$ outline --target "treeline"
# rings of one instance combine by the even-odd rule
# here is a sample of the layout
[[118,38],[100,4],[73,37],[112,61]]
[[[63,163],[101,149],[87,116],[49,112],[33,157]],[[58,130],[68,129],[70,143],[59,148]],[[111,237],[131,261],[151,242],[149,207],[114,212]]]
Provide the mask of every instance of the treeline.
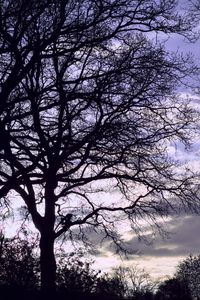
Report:
[[[68,254],[63,253],[58,257],[57,280],[57,295],[49,295],[49,299],[54,297],[58,300],[62,299],[71,300],[75,299],[102,300],[164,300],[168,299],[175,300],[188,300],[199,299],[200,291],[200,256],[190,256],[178,265],[177,270],[173,278],[168,279],[162,282],[154,282],[146,272],[136,266],[131,268],[118,267],[109,274],[103,274],[99,271],[95,271],[92,267],[92,261],[85,259],[82,251]],[[21,299],[37,300],[43,298],[40,294],[40,283],[39,260],[34,242],[25,240],[18,238],[8,239],[2,236],[0,240],[0,297],[2,300]]]

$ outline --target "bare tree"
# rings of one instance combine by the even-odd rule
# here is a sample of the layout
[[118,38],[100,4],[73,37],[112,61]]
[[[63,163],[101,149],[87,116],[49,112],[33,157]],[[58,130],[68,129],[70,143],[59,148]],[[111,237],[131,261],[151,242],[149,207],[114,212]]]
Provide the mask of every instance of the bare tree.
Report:
[[150,299],[152,298],[158,284],[158,282],[157,282],[151,278],[149,274],[143,269],[139,268],[137,265],[133,265],[135,266],[127,267],[120,266],[118,267],[113,269],[113,275],[112,273],[113,278],[121,284],[115,285],[115,290],[116,292],[118,288],[119,290],[119,294],[121,291],[121,299]]
[[119,281],[124,284],[122,284],[124,288],[124,295],[128,298],[133,298],[138,295],[142,295],[146,293],[153,293],[158,285],[158,282],[157,282],[151,278],[149,274],[144,270],[146,269],[142,269],[136,265],[133,266],[129,267],[127,267],[119,266],[118,268],[114,269],[114,274],[113,276],[119,279]]
[[[182,203],[186,207],[195,208],[194,186],[191,190],[191,177],[179,169],[166,149],[171,141],[179,140],[185,144],[189,141],[190,125],[193,118],[193,111],[174,94],[174,89],[189,70],[188,61],[167,52],[163,46],[156,42],[156,36],[158,32],[183,34],[192,27],[187,18],[176,13],[176,1],[120,0],[78,0],[59,1],[61,0],[26,1],[2,0],[0,4],[0,122],[1,139],[0,158],[0,196],[5,204],[14,206],[17,200],[8,192],[13,191],[23,199],[34,224],[40,233],[41,267],[41,284],[44,291],[53,291],[55,287],[56,265],[54,254],[54,244],[57,238],[65,234],[72,238],[78,234],[85,238],[84,232],[91,228],[99,228],[121,248],[120,242],[116,233],[117,223],[127,219],[135,231],[137,220],[148,218],[154,220],[157,216],[167,215],[169,209]],[[117,192],[114,197],[105,198],[105,192],[109,195],[110,189]]]

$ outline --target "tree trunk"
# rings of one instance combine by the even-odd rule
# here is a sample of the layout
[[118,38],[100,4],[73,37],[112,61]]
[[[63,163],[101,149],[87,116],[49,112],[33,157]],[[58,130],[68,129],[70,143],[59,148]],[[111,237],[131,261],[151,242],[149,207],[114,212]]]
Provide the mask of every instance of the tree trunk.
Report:
[[41,233],[40,246],[40,258],[41,278],[41,290],[42,292],[45,296],[50,295],[52,296],[56,291],[56,262],[54,252],[54,237],[53,232],[50,232],[46,230]]

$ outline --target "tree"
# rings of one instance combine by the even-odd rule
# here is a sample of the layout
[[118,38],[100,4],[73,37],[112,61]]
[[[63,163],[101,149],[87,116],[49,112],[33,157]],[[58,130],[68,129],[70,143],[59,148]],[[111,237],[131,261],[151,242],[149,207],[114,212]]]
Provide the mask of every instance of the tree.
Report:
[[[169,54],[161,44],[151,39],[160,32],[183,34],[192,27],[189,19],[176,13],[176,1],[122,0],[93,0],[66,1],[56,0],[28,1],[0,0],[0,127],[2,143],[0,149],[0,196],[5,205],[14,206],[19,196],[23,199],[34,224],[40,234],[40,245],[41,285],[44,293],[55,291],[56,265],[54,253],[55,240],[64,235],[73,238],[77,236],[84,240],[87,236],[88,230],[102,230],[106,237],[110,237],[118,248],[123,248],[118,236],[115,232],[116,225],[126,219],[134,230],[138,230],[136,221],[147,218],[154,221],[157,216],[163,216],[181,203],[186,207],[196,208],[195,187],[191,188],[191,175],[180,170],[167,151],[169,143],[177,140],[185,144],[189,142],[190,125],[193,118],[192,110],[175,95],[174,89],[188,72],[192,71],[186,59]],[[105,200],[104,194],[112,189],[116,192],[115,197]]]
[[167,299],[176,300],[182,300],[180,299],[186,300],[190,300],[194,299],[192,298],[189,290],[187,285],[183,284],[185,283],[181,281],[177,278],[170,278],[172,279],[168,279],[162,283],[160,285],[156,294],[155,299],[156,300],[163,300]]
[[131,267],[126,267],[126,268],[121,266],[115,269],[114,270],[114,275],[113,273],[114,278],[117,278],[123,288],[121,288],[122,294],[121,299],[123,295],[123,297],[129,299],[149,299],[149,300],[153,298],[153,294],[156,288],[157,282],[155,282],[145,270],[140,268],[136,265]]
[[141,269],[136,266],[130,267],[125,268],[121,266],[114,268],[112,273],[104,274],[101,276],[97,277],[95,281],[96,285],[94,295],[99,297],[99,299],[127,299],[134,300],[141,299],[139,300],[146,299],[153,299],[156,285],[157,285],[145,271],[144,269]]
[[8,239],[1,234],[0,241],[0,294],[3,299],[14,299],[13,298],[28,299],[26,298],[32,299],[31,294],[33,297],[37,294],[39,286],[39,261],[38,257],[34,251],[35,249],[35,245],[34,241],[23,240],[18,237]]
[[100,272],[92,269],[93,261],[84,258],[84,253],[81,249],[75,253],[73,252],[67,255],[61,255],[58,263],[57,272],[57,285],[59,294],[65,297],[67,295],[73,298],[87,299],[91,297],[92,295],[96,293],[96,288],[99,277]]
[[156,300],[169,299],[199,299],[200,291],[200,256],[189,255],[189,256],[179,263],[176,271],[173,278],[169,279],[164,282],[159,286],[158,291],[156,295]]
[[98,279],[96,285],[95,293],[94,294],[96,299],[101,299],[110,300],[108,299],[115,300],[119,300],[124,299],[125,294],[126,282],[120,280],[122,279],[118,277],[113,274],[105,274],[99,278]]
[[190,292],[192,299],[199,299],[200,295],[200,255],[195,256],[191,255],[188,256],[188,257],[178,264],[176,273],[175,274],[175,278],[181,282],[183,283],[183,285],[187,287]]

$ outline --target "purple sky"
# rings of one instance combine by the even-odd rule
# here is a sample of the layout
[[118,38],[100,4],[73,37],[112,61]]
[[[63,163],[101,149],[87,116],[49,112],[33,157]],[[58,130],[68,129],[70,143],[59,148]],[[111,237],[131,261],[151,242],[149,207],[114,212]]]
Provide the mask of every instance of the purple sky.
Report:
[[[109,269],[117,264],[120,265],[129,266],[137,264],[141,267],[144,267],[151,276],[155,278],[162,278],[166,276],[172,276],[178,263],[190,254],[200,254],[200,216],[196,215],[189,215],[183,214],[178,216],[169,218],[166,222],[165,227],[171,233],[164,239],[158,235],[150,246],[141,241],[141,243],[135,235],[129,237],[129,247],[139,252],[139,255],[130,255],[128,260],[120,260],[118,256],[105,244],[99,251],[99,255],[95,258],[97,262],[96,267],[100,266],[105,269]],[[182,37],[174,35],[167,42],[167,47],[170,51],[174,51],[178,50],[181,53],[190,53],[193,57],[196,63],[200,66],[200,37],[196,42],[190,43],[189,41]],[[198,170],[200,166],[200,141],[197,135],[192,147],[188,153],[180,144],[174,151],[174,155],[180,160],[189,164],[191,168]],[[192,98],[193,104],[196,106],[200,104],[200,95],[196,94],[194,90],[185,88],[182,95],[186,95]],[[147,232],[146,236],[151,241],[151,237]]]

